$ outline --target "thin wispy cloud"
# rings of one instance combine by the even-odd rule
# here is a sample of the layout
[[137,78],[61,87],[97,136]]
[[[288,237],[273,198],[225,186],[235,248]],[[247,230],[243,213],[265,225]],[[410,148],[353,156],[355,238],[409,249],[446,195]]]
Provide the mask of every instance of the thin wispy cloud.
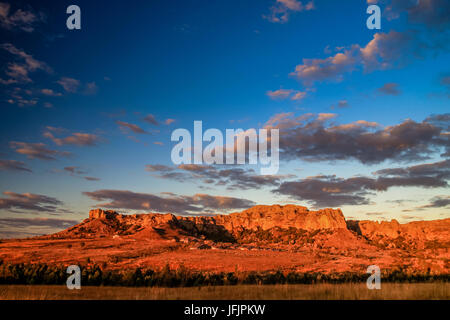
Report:
[[88,82],[90,83],[86,83],[83,93],[83,94],[88,95],[95,95],[98,91],[98,87],[96,83],[97,82]]
[[61,230],[66,229],[80,222],[78,220],[37,217],[35,218],[0,218],[0,238],[23,238],[55,233]]
[[71,155],[71,153],[67,152],[54,150],[50,149],[43,143],[31,143],[12,141],[10,143],[10,147],[15,150],[16,153],[21,154],[26,156],[30,159],[51,160],[56,160],[57,157],[67,157]]
[[271,91],[267,91],[267,96],[274,100],[283,100],[290,99],[288,100],[298,101],[304,99],[308,93],[297,90],[289,89],[277,89],[279,90]]
[[19,171],[30,172],[31,174],[32,170],[29,168],[28,168],[24,162],[15,160],[0,160],[0,170],[11,171]]
[[57,97],[62,96],[62,93],[58,92],[56,92],[52,89],[43,89],[42,88],[41,93],[47,96]]
[[313,1],[304,2],[297,0],[276,0],[274,4],[270,9],[270,13],[267,15],[263,15],[263,18],[273,23],[284,23],[288,22],[292,14],[298,12],[314,10],[315,6]]
[[70,136],[63,138],[59,138],[55,137],[52,133],[48,132],[44,132],[44,137],[51,139],[56,145],[61,146],[67,145],[86,146],[95,146],[100,140],[98,136],[94,134],[82,133],[74,133]]
[[401,92],[397,83],[387,83],[378,89],[378,92],[383,94],[386,95],[391,95],[396,96],[401,94]]
[[59,206],[63,205],[63,202],[53,197],[43,195],[28,193],[24,193],[22,194],[9,191],[6,191],[2,194],[7,197],[0,198],[0,209],[11,210],[25,210],[26,213],[40,213],[44,212],[51,213],[56,213],[60,210]]
[[170,193],[162,196],[146,193],[140,193],[124,190],[100,190],[91,192],[83,192],[84,195],[96,201],[108,201],[94,205],[97,207],[120,209],[141,210],[166,213],[167,212],[179,214],[189,214],[203,212],[211,212],[211,210],[219,210],[223,211],[247,208],[255,204],[254,202],[249,200],[238,198],[222,196],[215,196],[204,194],[196,194],[192,196],[177,195]]
[[45,63],[34,58],[33,56],[20,49],[16,48],[13,44],[9,43],[0,44],[0,48],[8,52],[13,56],[14,60],[13,62],[9,62],[6,69],[5,74],[7,77],[6,79],[0,78],[0,83],[7,85],[21,83],[31,83],[30,73],[40,70],[50,73],[54,71]]
[[124,134],[128,134],[128,130],[130,130],[135,133],[140,134],[147,134],[149,133],[140,127],[138,125],[118,120],[116,123]]
[[159,123],[156,119],[156,118],[153,114],[149,114],[144,117],[144,121],[145,121],[153,125],[158,126],[159,124]]
[[64,167],[64,170],[72,175],[82,175],[88,173],[79,167],[75,166],[67,166],[69,167]]
[[69,93],[76,93],[80,85],[80,81],[76,79],[67,77],[62,77],[62,78],[57,81],[57,82],[65,91]]
[[329,108],[332,110],[337,109],[341,109],[348,108],[350,106],[347,100],[341,100],[335,105],[333,105]]
[[425,209],[430,208],[444,208],[450,206],[450,196],[436,196],[431,199],[430,203],[419,208]]
[[88,175],[88,171],[80,167],[76,166],[69,166],[63,168],[64,171],[69,173],[70,175],[74,177],[81,178],[87,181],[100,181],[101,179],[99,178],[90,176],[86,176],[87,173]]
[[229,190],[241,190],[260,189],[264,187],[271,187],[278,186],[283,178],[293,177],[294,176],[271,175],[260,175],[252,169],[232,168],[225,166],[220,167],[216,166],[188,164],[183,164],[176,167],[171,167],[163,165],[146,165],[146,170],[156,177],[163,179],[174,180],[180,182],[194,183],[198,182],[209,185],[224,186]]
[[82,178],[86,179],[84,180],[91,181],[99,181],[102,179],[95,177],[86,176]]

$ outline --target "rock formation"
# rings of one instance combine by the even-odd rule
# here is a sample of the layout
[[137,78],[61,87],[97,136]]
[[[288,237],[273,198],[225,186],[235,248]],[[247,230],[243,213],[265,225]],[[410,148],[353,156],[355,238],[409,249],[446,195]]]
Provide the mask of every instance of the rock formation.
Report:
[[[182,239],[188,237],[210,240],[218,242],[236,242],[283,241],[288,238],[290,242],[304,243],[310,240],[319,244],[331,246],[336,237],[337,246],[362,246],[369,243],[384,247],[423,247],[434,241],[446,246],[450,246],[450,219],[430,221],[418,221],[405,224],[401,224],[396,220],[379,222],[373,221],[346,221],[341,209],[327,209],[312,211],[305,207],[293,205],[277,205],[267,206],[259,205],[243,211],[224,215],[188,217],[154,213],[145,214],[123,215],[111,210],[94,209],[90,211],[88,219],[73,227],[49,237],[54,238],[92,238],[116,236],[132,236],[136,238],[159,239]],[[318,232],[322,232],[320,236],[314,237]]]

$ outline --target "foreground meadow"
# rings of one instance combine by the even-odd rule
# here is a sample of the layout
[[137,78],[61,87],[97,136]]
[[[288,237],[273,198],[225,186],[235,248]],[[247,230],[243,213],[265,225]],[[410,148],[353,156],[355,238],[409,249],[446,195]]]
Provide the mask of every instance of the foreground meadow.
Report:
[[382,299],[389,300],[403,299],[408,300],[428,300],[435,299],[450,300],[450,283],[438,282],[436,283],[390,283],[382,284],[381,290],[368,290],[365,284],[358,283],[348,284],[285,285],[251,285],[198,287],[190,288],[172,288],[142,287],[138,288],[126,287],[84,287],[80,290],[69,290],[64,286],[26,285],[0,285],[0,300],[7,300],[378,300]]

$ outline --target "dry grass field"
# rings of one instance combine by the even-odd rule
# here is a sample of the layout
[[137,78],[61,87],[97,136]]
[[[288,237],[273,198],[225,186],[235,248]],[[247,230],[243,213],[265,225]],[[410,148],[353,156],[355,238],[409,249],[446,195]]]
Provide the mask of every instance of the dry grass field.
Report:
[[402,284],[390,283],[382,284],[381,290],[368,290],[365,284],[326,284],[304,285],[261,285],[218,286],[187,288],[154,288],[106,287],[84,287],[80,290],[69,290],[63,286],[30,286],[4,285],[0,286],[0,300],[7,300],[378,300],[382,299],[389,300],[405,299],[410,300],[429,300],[433,299],[450,300],[450,283],[442,283],[426,283]]

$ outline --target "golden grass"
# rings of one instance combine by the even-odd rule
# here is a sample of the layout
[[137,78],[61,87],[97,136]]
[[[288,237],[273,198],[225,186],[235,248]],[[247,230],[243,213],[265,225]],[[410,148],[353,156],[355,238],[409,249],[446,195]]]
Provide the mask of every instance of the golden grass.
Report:
[[403,299],[409,300],[450,299],[450,283],[417,283],[411,284],[397,283],[382,284],[381,290],[368,290],[365,284],[327,284],[305,285],[251,285],[179,288],[157,288],[103,287],[84,287],[80,290],[68,290],[65,286],[17,285],[0,285],[0,300],[155,300],[282,300],[361,300],[386,299],[390,300]]

